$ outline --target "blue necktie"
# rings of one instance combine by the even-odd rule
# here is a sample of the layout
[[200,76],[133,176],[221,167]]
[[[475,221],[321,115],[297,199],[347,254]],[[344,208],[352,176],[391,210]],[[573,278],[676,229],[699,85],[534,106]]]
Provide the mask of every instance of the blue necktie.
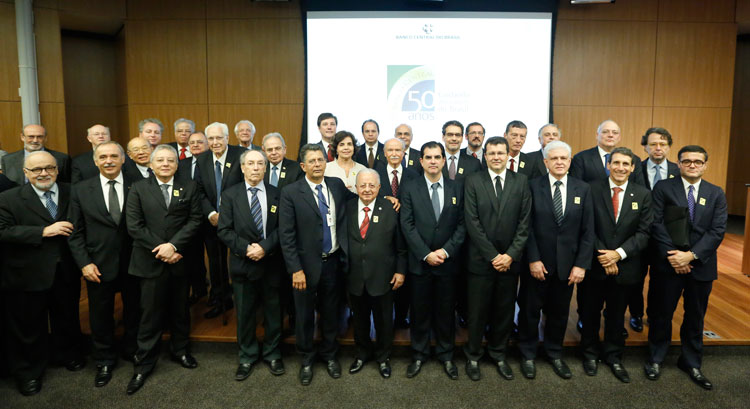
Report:
[[605,155],[605,171],[608,177],[610,175],[610,171],[607,165],[609,163],[609,159],[610,155],[611,154],[607,153]]
[[58,207],[57,206],[54,202],[52,198],[52,196],[53,192],[49,191],[44,192],[44,196],[46,200],[46,207],[48,211],[53,219],[56,219]]
[[276,171],[277,173],[278,166],[276,165],[274,166],[273,166],[270,179],[270,184],[275,187],[279,186],[278,185],[278,177]]
[[217,193],[216,202],[216,210],[218,213],[220,208],[222,177],[222,169],[221,162],[217,160],[215,163],[215,173],[216,195]]
[[328,206],[325,195],[323,193],[322,189],[322,185],[317,185],[318,204],[323,223],[323,236],[322,251],[326,254],[330,252],[332,248],[332,239],[329,225],[327,219],[328,213]]
[[689,214],[691,222],[694,221],[695,209],[695,198],[693,192],[694,194],[694,187],[693,185],[689,185],[688,190],[688,195],[687,200],[688,204]]
[[251,213],[257,227],[260,234],[260,238],[262,239],[264,238],[263,229],[262,212],[260,204],[257,195],[259,188],[255,187],[250,187],[249,189],[252,195],[251,202]]
[[661,168],[660,165],[656,165],[654,166],[655,172],[653,179],[652,190],[656,183],[661,180],[661,176],[660,171]]

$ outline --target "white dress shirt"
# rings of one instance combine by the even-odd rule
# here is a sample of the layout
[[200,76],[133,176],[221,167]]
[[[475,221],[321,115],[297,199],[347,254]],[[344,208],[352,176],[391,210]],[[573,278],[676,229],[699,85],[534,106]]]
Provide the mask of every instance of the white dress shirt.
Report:
[[520,157],[520,151],[519,154],[515,157],[508,155],[508,160],[506,163],[506,169],[510,169],[511,158],[513,161],[513,172],[516,173],[519,171]]
[[173,194],[174,177],[172,177],[169,181],[165,183],[161,182],[158,178],[156,179],[160,190],[162,185],[168,185],[167,193],[170,198],[170,205],[173,198],[172,194]]
[[[564,215],[565,213],[567,194],[567,180],[568,176],[567,174],[559,180],[563,183],[560,185],[560,189],[562,201],[562,209]],[[553,184],[558,180],[554,176],[549,173],[548,174],[551,190],[551,196],[554,200],[555,185]]]
[[[216,172],[215,165],[217,159],[220,163],[222,177],[223,179],[223,173],[226,163],[227,153],[229,149],[227,147],[220,157],[216,158],[215,154],[212,152],[212,162],[213,172]],[[218,209],[209,213],[208,217],[209,221],[213,215],[218,213]],[[221,200],[221,192],[218,191],[218,185],[217,188],[217,192],[219,204]],[[222,191],[226,188],[222,185]],[[215,173],[214,176],[215,178]]]
[[191,153],[188,145],[184,146],[179,145],[179,142],[176,147],[177,152],[179,157],[183,148],[185,149],[184,153],[186,158],[190,158],[193,157],[192,153]]
[[[700,184],[702,180],[701,178],[699,181],[691,185],[694,186],[693,196],[695,205],[697,206],[698,204],[698,193]],[[682,176],[682,180],[684,188],[684,193],[687,201],[687,199],[689,190],[688,189],[691,184],[683,177]]]
[[148,178],[150,175],[148,171],[150,168],[147,166],[143,166],[137,163],[136,162],[136,166],[140,173],[142,174],[143,178]]
[[[610,195],[609,193],[610,201],[614,193],[614,188],[618,187],[622,189],[618,194],[618,202],[617,217],[615,220],[616,224],[620,217],[626,190],[628,185],[627,179],[624,184],[620,186],[617,186],[610,177],[608,180],[610,191],[609,189]],[[625,251],[619,246],[615,251],[619,254],[622,260],[626,259],[627,255]]]
[[[124,190],[123,185],[124,181],[123,176],[121,171],[120,174],[114,179],[115,183],[115,190],[118,197],[119,207],[122,213],[124,211],[123,207],[124,199]],[[109,195],[110,187],[109,183],[110,179],[107,178],[100,174],[100,180],[105,206],[109,212]]]
[[[393,178],[393,172],[395,169],[398,183],[399,183],[399,187],[400,189],[402,174],[403,176],[403,167],[399,164],[400,165],[396,168],[391,167],[390,163],[388,163],[386,171],[387,171],[388,181],[387,180],[388,185],[391,185]],[[382,181],[381,184],[384,182],[386,181]]]
[[[269,184],[272,179],[274,178],[272,176],[275,172],[277,180],[276,178],[276,180],[280,182],[281,180],[280,174],[281,172],[283,161],[283,157],[282,160],[275,164],[269,162],[269,172],[268,176]],[[274,167],[276,167],[276,169],[274,172]]]
[[[256,194],[258,200],[261,208],[262,222],[263,229],[262,233],[264,238],[268,236],[266,235],[267,217],[267,202],[266,189],[263,181],[262,180],[254,187],[259,189]],[[245,181],[244,181],[248,202],[249,208],[252,209],[252,197],[253,195],[250,189],[252,186]],[[252,219],[252,213],[249,218]]]
[[[55,183],[48,191],[52,192],[51,198],[53,202],[59,209],[59,189],[57,184]],[[39,198],[44,208],[46,208],[47,201],[44,195],[46,191],[43,191],[37,188],[32,184],[31,185],[33,189]]]
[[[322,187],[322,194],[326,197],[326,201],[331,220],[336,224],[336,209],[334,197],[330,194],[324,179],[320,184]],[[329,225],[329,228],[331,236],[331,249],[330,254],[338,250],[338,244],[335,225]],[[315,201],[319,208],[317,185],[319,185],[312,182],[305,175],[305,180],[311,189]]]
[[364,219],[365,211],[364,213],[363,209],[365,206],[369,208],[368,215],[368,219],[369,217],[371,224],[372,222],[372,217],[375,203],[375,199],[367,205],[364,204],[360,198],[358,201],[358,225],[356,226],[360,227],[361,226]]
[[608,155],[609,153],[602,149],[600,145],[599,147],[597,144],[597,149],[599,153],[600,157],[600,159],[602,162],[603,167],[606,169],[607,165],[607,160],[605,155]]

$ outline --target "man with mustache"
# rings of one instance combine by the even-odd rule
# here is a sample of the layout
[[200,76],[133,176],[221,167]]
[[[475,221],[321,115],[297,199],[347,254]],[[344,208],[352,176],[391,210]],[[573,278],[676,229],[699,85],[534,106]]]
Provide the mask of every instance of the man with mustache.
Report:
[[467,147],[461,149],[461,153],[469,155],[479,160],[485,169],[488,166],[484,160],[484,153],[483,146],[485,135],[485,128],[478,122],[473,122],[468,124],[465,131],[465,137],[468,143]]

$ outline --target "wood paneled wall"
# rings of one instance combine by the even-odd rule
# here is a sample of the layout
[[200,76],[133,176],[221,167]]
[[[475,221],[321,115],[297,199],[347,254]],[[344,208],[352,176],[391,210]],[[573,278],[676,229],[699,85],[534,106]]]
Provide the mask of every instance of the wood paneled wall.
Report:
[[696,1],[674,0],[634,0],[598,5],[572,5],[566,0],[560,0],[556,30],[553,70],[553,119],[562,129],[563,137],[576,151],[595,146],[596,126],[605,119],[615,120],[622,128],[623,144],[642,157],[646,156],[639,140],[647,128],[657,125],[666,128],[673,134],[674,144],[668,159],[675,161],[678,149],[687,144],[703,145],[711,155],[705,178],[725,188],[727,179],[737,28],[735,22],[735,0]]
[[750,150],[750,35],[741,36],[737,43],[736,63],[734,89],[734,100],[732,112],[732,117],[730,151],[728,165],[727,190],[730,214],[744,215],[747,195],[747,188],[745,184],[750,183],[750,169],[747,165],[747,154]]

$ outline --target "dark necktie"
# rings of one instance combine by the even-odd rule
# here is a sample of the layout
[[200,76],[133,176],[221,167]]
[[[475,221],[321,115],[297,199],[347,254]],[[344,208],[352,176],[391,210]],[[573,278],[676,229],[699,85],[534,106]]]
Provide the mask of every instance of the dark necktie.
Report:
[[332,239],[329,225],[327,220],[329,212],[328,207],[325,196],[322,190],[322,185],[316,185],[317,192],[319,211],[321,215],[323,223],[323,236],[322,251],[326,254],[330,252],[332,248]]
[[277,172],[278,166],[276,165],[274,165],[271,172],[270,183],[272,186],[277,187],[278,185],[278,179]]
[[563,183],[559,180],[554,182],[555,190],[554,189],[553,202],[554,210],[556,222],[559,227],[562,223],[563,219],[563,214],[562,197],[560,187]]
[[499,202],[500,202],[502,195],[503,188],[502,185],[501,181],[501,177],[499,175],[495,177],[495,186],[496,194],[498,201]]
[[660,169],[661,169],[660,165],[655,165],[654,167],[655,173],[653,178],[652,189],[656,184],[657,182],[661,180],[661,174]]
[[374,161],[375,159],[373,153],[373,148],[370,147],[369,149],[368,162],[368,168],[372,169],[374,166]]
[[121,211],[118,196],[116,191],[115,186],[117,182],[115,180],[108,181],[109,187],[110,185],[108,196],[109,213],[115,223],[119,224],[121,216]]
[[150,177],[154,175],[152,168],[148,167],[150,168],[147,168],[148,177]]
[[183,147],[180,148],[180,152],[179,159],[181,160],[186,158],[186,153],[185,153],[187,148]]
[[512,157],[510,160],[510,165],[509,169],[514,172],[515,172],[514,161],[514,160]]
[[170,202],[170,198],[168,190],[169,189],[169,185],[167,184],[163,184],[159,186],[161,187],[163,197],[165,201],[165,203],[168,209]]
[[57,215],[58,208],[56,204],[54,202],[52,198],[53,192],[49,191],[45,191],[44,194],[46,205],[46,207],[49,213],[53,219],[56,219]]
[[398,175],[397,177],[398,172],[394,169],[392,172],[393,176],[391,183],[391,188],[393,197],[397,197],[399,188]]
[[689,214],[691,222],[692,222],[694,221],[695,209],[694,185],[689,185],[687,198]]
[[610,155],[611,154],[607,153],[605,155],[605,166],[604,164],[605,171],[608,177],[610,175],[610,171],[607,165],[609,163],[609,159]]
[[262,240],[264,237],[263,230],[262,211],[257,195],[259,188],[255,187],[250,187],[249,189],[252,195],[251,202],[251,212],[252,216],[261,238]]
[[440,200],[439,201],[438,191],[439,183],[434,183],[431,185],[432,193],[431,198],[433,209],[435,216],[436,220],[439,220],[440,215],[441,211]]
[[217,160],[215,163],[215,174],[216,196],[216,205],[215,210],[219,213],[220,206],[222,186],[222,169],[221,162]]
[[455,158],[456,157],[452,156],[450,158],[451,161],[449,167],[449,177],[451,180],[455,180],[456,174],[456,163]]
[[619,194],[622,190],[622,188],[618,187],[614,187],[613,189],[612,187],[613,193],[612,198],[612,202],[614,213],[614,218],[615,222],[617,222],[619,203]]
[[364,213],[364,218],[360,227],[360,234],[363,240],[365,238],[370,222],[368,215],[369,209],[370,211],[369,207],[364,207],[363,210],[365,214]]

